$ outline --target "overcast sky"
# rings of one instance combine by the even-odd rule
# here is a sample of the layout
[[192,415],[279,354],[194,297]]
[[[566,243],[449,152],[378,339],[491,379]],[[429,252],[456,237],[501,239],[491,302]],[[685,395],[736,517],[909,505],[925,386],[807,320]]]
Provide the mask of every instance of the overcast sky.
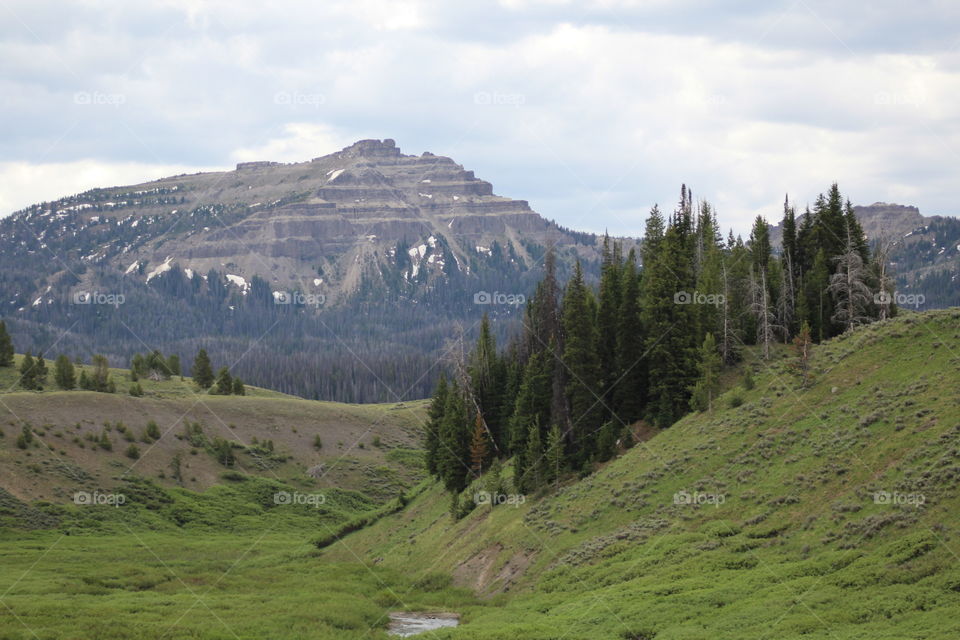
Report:
[[855,204],[883,201],[917,205],[926,214],[955,214],[960,141],[960,4],[954,0],[845,2],[810,0],[708,0],[432,2],[364,0],[258,3],[176,0],[157,2],[2,0],[0,10],[0,216],[36,202],[96,187],[131,183],[187,171],[228,168],[243,160],[301,161],[329,153],[361,138],[394,138],[403,152],[446,154],[491,183],[499,195],[529,200],[535,210],[571,228],[638,236],[650,205],[673,208],[682,181],[717,207],[722,225],[744,233],[757,213],[778,221],[785,192],[803,206],[836,179]]

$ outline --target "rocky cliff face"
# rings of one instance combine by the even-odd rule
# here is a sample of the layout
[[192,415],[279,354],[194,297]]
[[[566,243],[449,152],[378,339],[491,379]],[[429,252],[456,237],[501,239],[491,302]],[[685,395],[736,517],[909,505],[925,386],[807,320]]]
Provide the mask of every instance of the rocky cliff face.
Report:
[[[363,275],[401,267],[404,279],[425,278],[450,267],[468,273],[473,262],[487,258],[495,241],[515,259],[532,263],[527,249],[533,245],[575,245],[574,238],[530,209],[526,201],[495,196],[492,186],[449,158],[428,153],[405,156],[392,140],[361,140],[336,153],[293,165],[266,161],[239,163],[234,171],[176,176],[145,184],[97,190],[20,213],[21,217],[56,221],[69,216],[74,226],[119,226],[139,229],[131,242],[108,242],[82,258],[91,265],[108,266],[147,281],[175,265],[188,272],[204,274],[211,269],[226,271],[246,282],[255,274],[279,289],[295,288],[322,293],[336,301],[357,289]],[[449,255],[440,255],[436,247],[442,246]],[[579,249],[590,252],[589,242]],[[64,234],[76,229],[63,227]]]
[[[541,260],[547,245],[556,245],[559,277],[564,278],[578,257],[588,276],[598,274],[601,245],[593,235],[564,230],[531,210],[527,202],[494,195],[493,187],[451,159],[429,153],[405,155],[389,140],[362,140],[338,152],[301,163],[243,162],[230,171],[173,176],[149,183],[95,190],[30,207],[0,221],[0,316],[7,320],[20,350],[46,351],[51,347],[87,361],[92,353],[106,353],[114,363],[125,363],[146,345],[190,359],[202,345],[218,363],[227,363],[248,382],[312,397],[350,401],[395,400],[402,390],[417,398],[429,392],[441,347],[458,323],[468,334],[485,311],[499,319],[495,329],[504,340],[524,313],[520,305],[477,306],[475,295],[482,291],[529,295],[542,275]],[[123,295],[126,303],[112,307],[75,302],[84,291]]]

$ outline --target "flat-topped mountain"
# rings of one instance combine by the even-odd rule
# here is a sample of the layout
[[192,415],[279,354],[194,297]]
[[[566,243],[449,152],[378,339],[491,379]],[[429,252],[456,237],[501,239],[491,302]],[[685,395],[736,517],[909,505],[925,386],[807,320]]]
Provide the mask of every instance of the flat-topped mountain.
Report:
[[[246,380],[295,393],[340,400],[395,400],[409,389],[410,397],[426,395],[435,374],[425,375],[454,322],[462,322],[468,334],[483,312],[518,317],[519,305],[476,305],[475,296],[485,291],[528,296],[539,279],[546,246],[555,246],[561,275],[579,258],[590,275],[598,270],[601,246],[596,236],[563,229],[532,210],[526,201],[495,195],[493,187],[450,158],[429,153],[406,155],[390,139],[359,141],[337,152],[299,163],[241,162],[234,170],[173,176],[142,184],[98,189],[29,207],[0,221],[0,314],[7,319],[22,350],[46,351],[59,335],[58,349],[87,359],[94,351],[105,351],[117,366],[146,345],[190,357],[201,344],[237,368]],[[316,368],[319,353],[326,355],[315,380],[304,379],[302,367]],[[304,358],[288,376],[276,372],[292,365],[282,354]],[[116,300],[119,293],[122,305],[96,305],[99,300]]]

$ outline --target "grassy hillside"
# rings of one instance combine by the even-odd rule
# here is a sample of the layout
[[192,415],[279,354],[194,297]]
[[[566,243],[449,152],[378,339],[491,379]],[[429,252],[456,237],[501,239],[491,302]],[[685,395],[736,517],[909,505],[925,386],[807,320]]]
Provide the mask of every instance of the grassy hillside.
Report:
[[[0,486],[20,499],[64,502],[78,489],[108,489],[129,477],[148,477],[163,486],[204,490],[219,482],[226,471],[281,480],[300,487],[347,487],[382,501],[394,498],[422,478],[418,456],[412,452],[419,444],[424,402],[374,405],[351,405],[307,400],[248,385],[245,396],[218,396],[201,393],[189,378],[160,381],[140,379],[144,397],[129,396],[129,371],[118,369],[111,370],[119,391],[113,394],[79,391],[57,391],[51,383],[41,392],[18,390],[16,369],[0,367]],[[231,443],[237,461],[228,467],[219,462],[208,446],[218,437]],[[28,447],[20,448],[15,441],[27,424],[35,437]],[[188,425],[200,424],[200,437],[188,438]],[[159,440],[147,436],[149,422],[157,424]],[[174,464],[180,458],[180,479],[175,478]],[[131,444],[139,450],[139,458],[132,457]],[[105,435],[110,448],[100,445]]]
[[960,310],[902,315],[815,348],[812,383],[804,389],[785,355],[754,372],[755,387],[728,390],[713,413],[690,416],[581,481],[564,485],[556,495],[531,496],[520,506],[479,507],[459,522],[450,521],[447,496],[436,486],[403,511],[326,549],[326,558],[345,560],[357,555],[415,575],[452,574],[457,584],[474,588],[488,599],[463,609],[465,626],[431,635],[438,638],[631,638],[648,640],[778,638],[960,638],[960,567]]

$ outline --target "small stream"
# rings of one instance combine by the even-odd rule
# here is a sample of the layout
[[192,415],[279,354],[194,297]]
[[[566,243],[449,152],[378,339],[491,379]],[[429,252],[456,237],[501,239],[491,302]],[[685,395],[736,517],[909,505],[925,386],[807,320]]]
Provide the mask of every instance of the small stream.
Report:
[[389,614],[390,620],[388,631],[392,635],[407,637],[436,629],[459,626],[459,615],[450,613],[423,613],[395,612]]

